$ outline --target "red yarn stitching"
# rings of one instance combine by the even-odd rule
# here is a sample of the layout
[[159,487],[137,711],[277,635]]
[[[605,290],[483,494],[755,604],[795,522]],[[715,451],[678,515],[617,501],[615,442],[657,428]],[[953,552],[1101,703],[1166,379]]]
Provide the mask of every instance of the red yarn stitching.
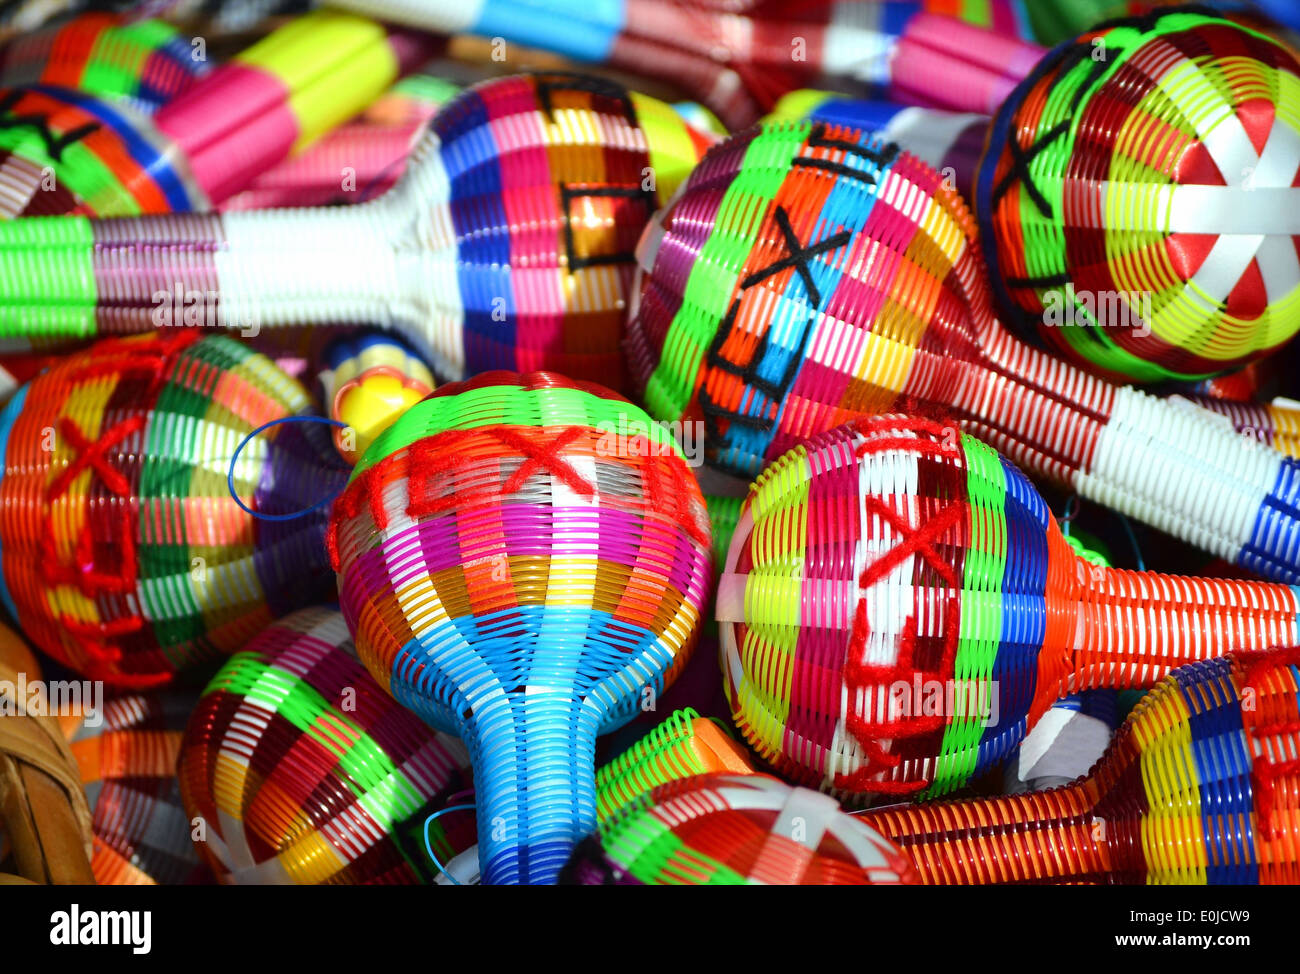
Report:
[[[900,542],[865,568],[859,580],[860,588],[870,589],[907,558],[918,554],[949,587],[943,650],[938,671],[917,671],[914,660],[917,626],[915,616],[909,617],[900,636],[898,659],[892,666],[863,663],[868,629],[864,599],[856,607],[844,675],[850,697],[865,686],[881,687],[902,677],[921,676],[923,680],[945,678],[954,667],[958,639],[957,602],[960,586],[954,570],[935,548],[933,544],[958,522],[968,507],[963,500],[953,500],[917,528],[876,496],[865,497],[865,509],[886,521],[900,536]],[[846,714],[846,727],[867,751],[867,763],[853,773],[836,775],[835,787],[899,794],[920,791],[930,782],[876,781],[869,779],[881,769],[897,767],[902,757],[883,750],[879,739],[920,736],[943,727],[942,716],[909,716],[902,719],[873,724],[855,712]],[[877,420],[858,429],[871,437],[854,450],[858,458],[892,449],[928,455],[959,456],[957,448],[910,437],[875,437],[879,430],[910,430],[946,435],[946,428],[938,423],[907,417]]]

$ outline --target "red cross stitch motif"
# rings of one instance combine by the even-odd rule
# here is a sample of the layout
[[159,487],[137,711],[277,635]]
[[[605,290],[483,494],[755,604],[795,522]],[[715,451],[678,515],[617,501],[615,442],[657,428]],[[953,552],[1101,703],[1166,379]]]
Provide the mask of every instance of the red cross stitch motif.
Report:
[[[917,526],[876,496],[865,497],[865,511],[881,518],[899,535],[898,543],[867,566],[858,581],[864,591],[878,583],[909,557],[918,556],[933,569],[947,587],[942,657],[937,671],[918,671],[914,661],[917,630],[915,615],[908,618],[900,635],[897,661],[891,665],[869,664],[864,661],[866,639],[869,631],[865,600],[860,599],[856,607],[843,676],[850,701],[864,688],[877,694],[897,680],[911,681],[918,672],[923,681],[949,678],[955,662],[958,632],[960,583],[951,564],[938,551],[934,545],[959,522],[968,509],[963,497],[954,498]],[[930,782],[886,781],[872,780],[883,769],[898,767],[901,757],[884,750],[880,740],[921,736],[942,728],[945,716],[910,716],[895,721],[873,722],[851,709],[846,714],[846,727],[866,750],[867,762],[855,772],[835,776],[835,787],[884,793],[909,793],[925,789]],[[878,437],[867,440],[854,451],[857,457],[888,451],[906,451],[920,454],[960,457],[955,443],[951,446],[915,437]],[[947,428],[925,420],[901,419],[872,422],[870,432],[901,429],[947,437]]]

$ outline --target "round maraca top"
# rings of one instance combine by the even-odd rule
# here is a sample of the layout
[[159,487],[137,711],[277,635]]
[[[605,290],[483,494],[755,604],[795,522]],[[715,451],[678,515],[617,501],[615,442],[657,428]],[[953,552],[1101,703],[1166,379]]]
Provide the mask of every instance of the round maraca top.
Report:
[[561,881],[579,885],[660,885],[887,885],[916,883],[916,872],[906,857],[874,829],[842,812],[834,799],[760,774],[741,775],[717,772],[673,780],[640,797],[601,826],[600,834],[585,841],[576,851]]
[[948,425],[913,417],[880,416],[861,419],[816,437],[780,457],[759,476],[742,510],[719,585],[717,605],[726,689],[735,720],[751,745],[784,776],[851,794],[942,795],[1002,761],[1061,694],[1090,686],[1143,685],[1180,661],[1238,648],[1274,645],[1296,639],[1297,603],[1293,589],[1251,582],[1248,587],[1108,569],[1077,557],[1029,479],[992,448]]
[[1243,365],[1277,348],[1300,328],[1300,63],[1285,45],[1238,24],[1201,13],[1173,11],[1103,25],[1055,49],[1003,104],[996,117],[976,187],[982,243],[1001,303],[1014,310],[1022,329],[1095,369],[1124,380],[1193,378]]
[[631,374],[655,418],[704,421],[708,464],[748,478],[803,437],[834,427],[857,414],[887,411],[903,393],[947,403],[974,378],[970,364],[983,363],[995,324],[975,244],[975,222],[958,195],[933,169],[894,146],[857,130],[807,121],[765,124],[737,134],[710,150],[676,199],[647,229],[638,252],[641,275],[626,339]]
[[224,335],[203,334],[199,329],[169,329],[155,334],[103,341],[64,357],[15,393],[0,416],[0,600],[37,646],[87,676],[138,689],[164,682],[177,670],[241,647],[276,615],[330,596],[332,582],[323,551],[324,511],[281,523],[261,521],[252,514],[289,515],[316,504],[344,475],[320,425],[296,423],[250,441],[229,477],[231,458],[242,439],[263,424],[307,411],[310,401],[306,391],[265,356]]
[[[554,375],[493,372],[441,387],[398,419],[366,450],[335,507],[329,532],[344,612],[354,630],[362,659],[393,693],[439,727],[455,729],[477,689],[425,669],[429,652],[481,654],[489,667],[512,673],[508,686],[528,684],[527,670],[549,667],[548,657],[583,660],[576,671],[532,676],[543,684],[572,677],[609,730],[633,715],[641,686],[671,681],[690,651],[710,578],[709,524],[702,496],[672,436],[635,406],[603,387]],[[547,627],[546,618],[590,619],[586,631]],[[513,619],[508,639],[495,636],[502,613]]]

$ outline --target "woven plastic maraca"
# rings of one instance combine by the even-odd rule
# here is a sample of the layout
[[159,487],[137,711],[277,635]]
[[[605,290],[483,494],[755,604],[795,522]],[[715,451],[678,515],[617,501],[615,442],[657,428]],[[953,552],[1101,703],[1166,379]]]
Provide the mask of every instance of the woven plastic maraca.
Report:
[[[163,334],[102,341],[63,359],[18,391],[0,414],[0,600],[33,644],[81,673],[117,686],[144,688],[167,681],[176,670],[239,648],[276,616],[333,595],[323,541],[326,513],[320,507],[342,484],[347,473],[320,425],[295,421],[248,440],[261,425],[305,412],[310,403],[305,390],[262,356],[227,337],[176,328]],[[233,468],[230,461],[242,439],[248,441]]]
[[34,216],[73,213],[103,217],[205,210],[248,185],[254,178],[360,111],[405,71],[416,67],[434,51],[435,41],[406,31],[392,30],[354,15],[321,9],[291,21],[213,70],[148,116],[117,100],[97,98],[83,90],[44,84],[0,90],[0,162],[4,162],[0,216]]
[[767,775],[710,773],[669,781],[633,802],[601,827],[600,834],[584,841],[566,868],[562,883],[580,885],[892,885],[919,882],[908,858],[872,828],[843,812],[832,798],[803,788],[791,787]]
[[1001,763],[1059,697],[1080,690],[1150,686],[1176,666],[1232,652],[1292,643],[1300,636],[1300,590],[1281,585],[1108,569],[1080,558],[1066,541],[1040,495],[1022,473],[990,447],[950,426],[910,417],[884,416],[860,420],[812,438],[771,464],[754,484],[732,542],[716,599],[726,686],[735,721],[755,750],[784,776],[856,797],[872,795],[939,796]]
[[486,370],[548,368],[615,387],[624,379],[620,343],[638,236],[651,215],[688,173],[712,138],[692,131],[668,105],[597,79],[564,73],[498,79],[470,89],[442,109],[417,147],[402,180],[388,194],[361,206],[243,212],[163,219],[92,221],[84,219],[34,220],[0,227],[0,335],[29,338],[86,336],[103,331],[141,331],[177,320],[193,306],[202,321],[253,332],[278,326],[362,321],[394,328],[409,340],[440,376],[456,378]]
[[102,711],[91,714],[71,737],[70,748],[80,770],[93,817],[94,845],[90,865],[97,885],[177,885],[212,881],[191,840],[193,825],[182,804],[176,770],[184,728],[198,696],[195,690],[169,688],[145,693],[116,694],[103,702]]
[[1061,883],[1219,885],[1300,883],[1300,711],[1298,704],[1300,650],[1276,649],[1193,663],[1169,674],[1139,702],[1105,754],[1085,779],[1050,791],[1003,797],[896,807],[864,813],[859,819],[897,844],[912,859],[922,882],[934,884]]
[[447,834],[437,820],[426,827],[428,813],[468,786],[466,753],[459,741],[435,733],[392,701],[358,661],[346,625],[337,609],[303,609],[275,622],[228,660],[208,686],[189,721],[181,749],[178,774],[187,815],[201,821],[205,836],[195,844],[223,884],[405,884],[430,882],[434,873],[425,851],[426,838],[446,858],[473,841],[473,829]]
[[976,193],[982,243],[998,297],[1022,329],[1095,371],[1133,381],[1196,377],[1238,367],[1283,344],[1300,326],[1300,61],[1283,43],[1228,21],[1189,12],[1169,12],[1103,26],[1055,49],[1011,95],[996,114]]
[[931,167],[858,130],[803,122],[761,126],[734,136],[710,151],[676,199],[649,227],[637,253],[642,269],[628,334],[629,369],[653,417],[704,423],[708,464],[747,478],[802,439],[858,416],[906,408],[938,408],[1028,470],[1275,580],[1300,582],[1300,465],[1248,439],[1206,411],[1099,380],[1013,338],[993,316],[972,217],[954,189]]
[[673,680],[691,652],[712,577],[708,521],[699,489],[671,437],[637,408],[604,389],[549,374],[486,373],[467,383],[445,385],[401,416],[366,452],[333,510],[330,544],[336,556],[341,604],[363,662],[394,697],[440,730],[460,735],[471,749],[477,798],[481,872],[487,884],[552,882],[577,841],[596,826],[595,738],[626,723]]
[[[937,42],[967,70],[954,70],[947,78],[970,87],[972,77],[1006,73],[1006,50],[1022,46],[1004,41],[1003,35],[1023,35],[1027,29],[1017,3],[998,0],[960,5],[944,2],[878,2],[858,0],[804,4],[744,0],[738,3],[713,0],[618,0],[605,4],[488,0],[468,5],[446,0],[340,0],[339,5],[380,19],[447,34],[474,33],[504,43],[551,51],[581,62],[604,64],[637,75],[664,80],[701,100],[732,129],[750,125],[784,93],[830,75],[861,83],[886,84],[898,73],[891,69],[901,60],[904,75],[921,74],[926,46]],[[976,43],[970,43],[961,20],[927,14],[937,8],[994,29],[975,32]]]
[[198,57],[189,37],[182,37],[177,28],[158,20],[127,21],[121,16],[103,13],[85,13],[70,20],[19,36],[0,48],[0,86],[48,85],[74,89],[104,99],[120,98],[141,111],[152,112],[191,87],[212,66],[206,56]]

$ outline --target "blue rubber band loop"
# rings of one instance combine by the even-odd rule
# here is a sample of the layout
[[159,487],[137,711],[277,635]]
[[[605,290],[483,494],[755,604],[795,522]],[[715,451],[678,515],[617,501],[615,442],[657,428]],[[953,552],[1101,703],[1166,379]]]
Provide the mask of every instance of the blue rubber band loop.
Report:
[[329,418],[310,415],[296,415],[283,417],[265,423],[247,434],[237,447],[231,459],[227,476],[228,491],[241,510],[253,517],[266,521],[281,522],[293,520],[310,514],[333,502],[339,494],[332,495],[303,510],[289,514],[273,515],[256,511],[245,505],[235,489],[234,480],[235,467],[239,456],[246,445],[261,432],[278,425],[290,423],[322,423],[341,428],[348,429],[348,424]]
[[441,863],[433,851],[429,837],[429,828],[434,820],[447,813],[460,810],[473,810],[477,806],[473,804],[460,804],[451,806],[430,814],[426,819],[424,825],[424,840],[428,856],[440,873],[447,877],[455,885],[465,885],[455,878]]

